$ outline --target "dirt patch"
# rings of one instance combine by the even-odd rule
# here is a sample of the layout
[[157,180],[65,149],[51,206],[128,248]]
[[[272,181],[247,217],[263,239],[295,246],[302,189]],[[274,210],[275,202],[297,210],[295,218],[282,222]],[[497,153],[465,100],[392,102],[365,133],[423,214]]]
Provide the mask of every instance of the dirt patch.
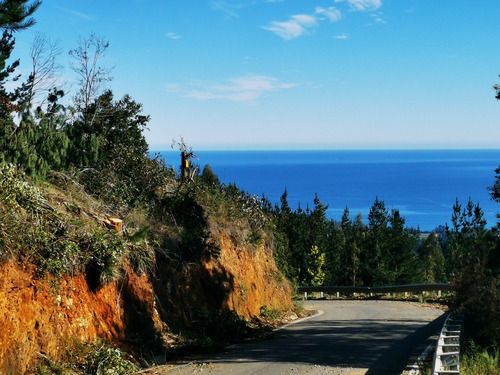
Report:
[[[125,271],[124,277],[119,281],[111,283],[94,292],[90,290],[83,275],[72,277],[67,276],[58,280],[47,278],[42,280],[37,279],[32,266],[20,264],[14,261],[9,261],[0,265],[0,333],[0,373],[25,373],[42,355],[56,359],[63,353],[71,340],[86,342],[101,338],[127,345],[134,340],[139,332],[143,339],[162,327],[155,309],[152,287],[146,276],[139,277],[130,271]],[[131,323],[141,315],[151,328],[149,331],[131,331]]]

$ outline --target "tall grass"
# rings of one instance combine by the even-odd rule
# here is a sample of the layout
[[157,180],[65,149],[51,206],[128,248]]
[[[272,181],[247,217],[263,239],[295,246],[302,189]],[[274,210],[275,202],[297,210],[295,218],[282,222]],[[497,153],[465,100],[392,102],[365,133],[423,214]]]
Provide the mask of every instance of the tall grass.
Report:
[[492,348],[482,348],[476,345],[470,340],[466,345],[464,352],[461,356],[460,369],[461,374],[466,375],[500,375],[500,348],[496,347]]

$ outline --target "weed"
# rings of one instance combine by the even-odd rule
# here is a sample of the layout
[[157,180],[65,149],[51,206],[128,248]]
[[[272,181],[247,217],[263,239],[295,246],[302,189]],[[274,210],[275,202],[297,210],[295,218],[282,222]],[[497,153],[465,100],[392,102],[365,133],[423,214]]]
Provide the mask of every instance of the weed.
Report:
[[485,349],[478,346],[472,341],[467,341],[465,347],[464,353],[461,356],[460,371],[464,374],[498,375],[500,372],[500,348],[496,347]]
[[298,301],[294,301],[294,309],[293,309],[296,315],[300,317],[301,316],[306,316],[308,313],[306,309],[304,307],[302,302]]
[[127,252],[124,240],[122,237],[104,228],[96,228],[86,239],[85,247],[89,248],[90,258],[86,266],[86,272],[87,280],[91,289],[96,290],[98,287],[118,278],[120,274],[122,263]]
[[37,368],[35,374],[38,375],[69,375],[77,373],[92,375],[126,375],[135,373],[137,370],[136,366],[131,362],[132,358],[108,342],[99,340],[93,343],[84,343],[75,341],[66,347],[66,353],[61,361],[55,361],[45,356]]
[[250,231],[246,237],[245,241],[248,245],[259,246],[263,245],[264,241],[261,233],[257,231]]
[[275,309],[270,309],[265,305],[260,308],[260,313],[261,317],[262,317],[274,320],[281,318],[282,313],[279,311]]
[[93,375],[123,375],[135,373],[137,369],[134,365],[121,350],[106,342],[98,341],[92,344],[86,343],[79,343],[74,345],[69,351],[67,360],[68,364],[67,366],[73,370],[80,371],[86,374]]

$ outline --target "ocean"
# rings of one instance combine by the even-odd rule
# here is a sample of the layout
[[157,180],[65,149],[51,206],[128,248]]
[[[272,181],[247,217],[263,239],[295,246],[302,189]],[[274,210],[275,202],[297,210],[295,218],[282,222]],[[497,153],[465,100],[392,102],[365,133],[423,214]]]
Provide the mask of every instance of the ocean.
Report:
[[[304,210],[309,205],[312,209],[315,193],[328,208],[327,215],[329,219],[340,220],[345,207],[349,208],[352,220],[360,212],[365,221],[376,197],[384,201],[387,209],[397,208],[405,218],[407,227],[418,227],[423,231],[430,231],[440,225],[451,224],[452,208],[457,198],[464,207],[469,197],[482,208],[489,227],[496,225],[496,216],[500,206],[491,200],[488,189],[494,182],[495,170],[500,164],[500,150],[387,150],[303,151],[198,151],[193,162],[202,167],[208,163],[223,183],[234,183],[243,190],[253,195],[265,196],[273,203],[278,203],[286,187],[290,206],[295,209],[300,205]],[[179,168],[181,154],[177,151],[161,151],[169,165]]]

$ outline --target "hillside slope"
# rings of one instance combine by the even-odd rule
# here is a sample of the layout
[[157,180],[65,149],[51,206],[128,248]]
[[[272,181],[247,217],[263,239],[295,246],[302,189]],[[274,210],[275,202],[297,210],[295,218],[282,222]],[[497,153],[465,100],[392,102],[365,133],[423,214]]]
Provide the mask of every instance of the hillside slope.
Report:
[[[272,241],[266,237],[255,243],[249,243],[244,235],[248,230],[244,220],[234,218],[230,231],[218,222],[206,231],[208,242],[217,244],[217,252],[198,261],[181,262],[170,259],[171,255],[159,241],[132,240],[132,229],[147,219],[137,219],[137,213],[124,213],[124,232],[101,227],[98,217],[104,216],[105,206],[87,196],[81,191],[47,184],[42,191],[24,183],[19,186],[19,176],[11,177],[4,169],[3,182],[18,188],[4,188],[0,202],[2,217],[0,221],[0,238],[2,245],[0,276],[0,373],[21,374],[33,370],[42,359],[58,360],[66,355],[69,348],[79,343],[89,343],[98,338],[108,340],[134,355],[137,360],[161,353],[178,345],[178,332],[183,326],[187,330],[201,311],[234,312],[241,318],[251,319],[260,315],[261,309],[282,311],[292,308],[290,286],[277,269],[273,256]],[[161,241],[175,244],[180,241],[175,235],[162,233]],[[145,267],[140,267],[136,264],[144,261],[143,251],[150,251],[152,262]],[[210,214],[206,212],[205,218],[212,223]]]

